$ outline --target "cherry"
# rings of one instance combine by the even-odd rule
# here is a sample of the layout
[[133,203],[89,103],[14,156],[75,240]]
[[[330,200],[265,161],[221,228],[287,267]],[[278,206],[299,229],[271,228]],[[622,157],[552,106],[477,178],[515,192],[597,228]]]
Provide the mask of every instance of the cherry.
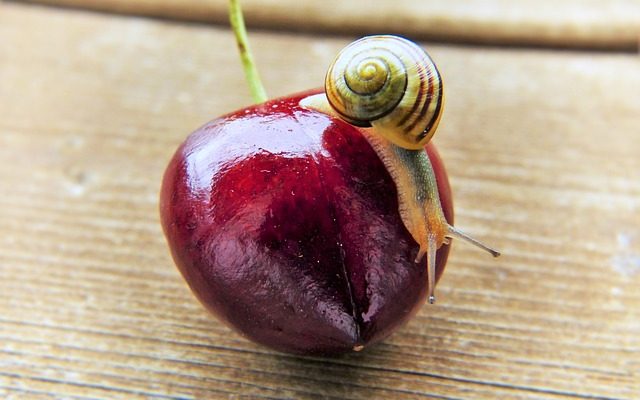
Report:
[[[268,101],[252,59],[238,0],[230,0],[230,19],[255,105],[217,118],[192,133],[176,151],[165,172],[160,197],[161,222],[175,262],[193,292],[210,311],[246,337],[283,352],[330,355],[359,350],[385,338],[415,314],[428,295],[433,303],[433,290],[445,267],[451,238],[458,237],[498,257],[499,253],[454,227],[452,201],[447,175],[434,145],[429,142],[442,111],[419,101],[438,97],[408,96],[414,105],[385,96],[401,113],[374,114],[373,128],[355,127],[364,125],[361,114],[350,114],[354,110],[369,110],[371,97],[361,106],[354,106],[332,79],[327,82],[332,98],[316,90]],[[382,39],[408,51],[402,62],[418,62],[404,88],[410,94],[416,89],[432,96],[440,86],[439,73],[428,56],[414,44],[398,37],[381,36],[368,38],[377,50]],[[383,80],[378,79],[383,65],[369,56],[356,68],[360,77],[347,76],[359,96]],[[414,131],[411,125],[427,126]],[[403,77],[386,77],[392,82]]]
[[[320,112],[302,108],[299,103],[309,92],[266,102],[213,120],[191,134],[178,149],[165,172],[161,193],[161,221],[176,264],[194,293],[209,310],[248,338],[281,351],[303,354],[335,354],[359,349],[385,338],[411,317],[425,300],[427,284],[425,261],[414,263],[419,248],[400,220],[395,186],[387,171],[358,128]],[[451,194],[445,170],[434,146],[429,143],[427,150],[435,171],[445,217],[452,224]],[[437,253],[438,278],[443,271],[449,249],[445,244]]]

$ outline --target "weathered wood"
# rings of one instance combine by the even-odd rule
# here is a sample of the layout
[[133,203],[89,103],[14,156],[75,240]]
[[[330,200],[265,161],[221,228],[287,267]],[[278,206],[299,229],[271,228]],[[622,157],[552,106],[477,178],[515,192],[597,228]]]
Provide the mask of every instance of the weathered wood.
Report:
[[[290,31],[348,33],[360,36],[366,33],[392,33],[408,35],[418,39],[476,43],[507,44],[637,50],[640,46],[640,2],[636,0],[510,0],[487,0],[483,1],[449,0],[416,1],[412,0],[377,1],[353,1],[335,0],[313,1],[285,0],[242,0],[250,26]],[[227,0],[28,0],[39,3],[87,8],[118,13],[143,15],[191,21],[227,23]]]
[[[7,3],[0,13],[0,341],[0,398],[220,398],[243,396],[254,398],[456,398],[475,399],[640,398],[640,134],[640,60],[635,55],[432,46],[427,45],[446,79],[447,107],[436,140],[447,164],[454,190],[458,225],[500,248],[505,254],[497,261],[469,246],[455,243],[446,272],[438,287],[439,304],[424,307],[418,316],[389,340],[362,353],[337,359],[301,358],[275,353],[243,339],[208,315],[191,294],[171,262],[158,221],[157,196],[163,169],[176,147],[189,132],[209,119],[250,102],[230,31],[203,26]],[[272,97],[320,85],[327,63],[347,40],[264,33],[252,34],[257,61]]]

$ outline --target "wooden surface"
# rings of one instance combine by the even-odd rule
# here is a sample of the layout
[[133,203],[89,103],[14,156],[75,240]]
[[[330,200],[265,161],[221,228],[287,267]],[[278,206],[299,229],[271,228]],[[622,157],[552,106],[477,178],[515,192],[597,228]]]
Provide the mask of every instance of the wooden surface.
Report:
[[[636,50],[640,49],[640,0],[487,0],[479,1],[457,0],[431,0],[427,1],[405,0],[334,0],[312,1],[288,0],[241,0],[250,26],[281,30],[299,30],[309,32],[340,32],[359,35],[386,32],[401,33],[416,38],[452,42],[506,44]],[[38,3],[82,7],[111,12],[143,15],[191,21],[227,23],[227,0],[29,0]]]
[[[423,307],[418,316],[387,341],[364,352],[336,359],[304,358],[276,353],[244,340],[207,314],[189,291],[169,257],[158,219],[157,195],[164,166],[183,137],[205,121],[250,103],[230,32],[223,28],[11,3],[0,4],[0,392],[0,399],[92,398],[141,399],[239,398],[460,399],[640,399],[640,59],[634,54],[426,45],[447,81],[447,106],[436,140],[448,167],[455,195],[458,225],[500,248],[505,255],[496,261],[471,247],[456,243],[438,290],[439,304]],[[255,31],[252,35],[257,60],[272,97],[320,85],[330,58],[350,39]]]

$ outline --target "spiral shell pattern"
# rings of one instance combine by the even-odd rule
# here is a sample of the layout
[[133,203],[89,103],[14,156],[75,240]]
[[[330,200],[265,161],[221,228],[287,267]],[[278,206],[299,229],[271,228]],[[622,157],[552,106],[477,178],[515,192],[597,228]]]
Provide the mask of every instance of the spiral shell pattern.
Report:
[[365,37],[350,44],[340,52],[328,71],[325,82],[326,95],[333,109],[349,123],[359,126],[373,126],[378,133],[398,146],[409,149],[420,149],[428,142],[435,132],[442,112],[443,100],[443,87],[441,77],[434,63],[424,50],[413,42],[398,36],[383,35]]

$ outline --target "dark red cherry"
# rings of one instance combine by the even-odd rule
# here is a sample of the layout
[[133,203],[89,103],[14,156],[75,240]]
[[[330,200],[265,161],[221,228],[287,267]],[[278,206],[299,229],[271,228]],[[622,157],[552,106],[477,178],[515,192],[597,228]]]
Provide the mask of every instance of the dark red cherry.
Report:
[[[400,219],[394,183],[385,168],[358,129],[326,114],[302,108],[298,101],[311,93],[303,93],[241,110],[210,122],[191,134],[176,152],[164,175],[160,204],[162,224],[175,262],[194,293],[209,310],[248,338],[281,351],[302,354],[336,354],[356,350],[385,338],[412,316],[425,301],[427,283],[426,262],[413,263],[419,249]],[[430,144],[427,149],[437,176],[439,190],[446,218],[452,223],[452,200],[446,173],[435,148]],[[446,245],[437,252],[437,276],[443,272],[449,249]]]

